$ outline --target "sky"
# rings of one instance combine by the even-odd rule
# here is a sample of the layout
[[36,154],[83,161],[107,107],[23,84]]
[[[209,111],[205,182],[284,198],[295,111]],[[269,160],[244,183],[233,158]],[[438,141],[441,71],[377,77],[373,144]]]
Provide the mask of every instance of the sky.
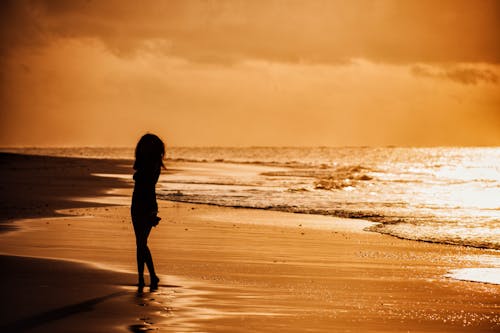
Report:
[[5,0],[0,2],[0,146],[133,146],[144,132],[156,133],[172,146],[500,146],[500,1],[422,0],[338,1],[163,1]]

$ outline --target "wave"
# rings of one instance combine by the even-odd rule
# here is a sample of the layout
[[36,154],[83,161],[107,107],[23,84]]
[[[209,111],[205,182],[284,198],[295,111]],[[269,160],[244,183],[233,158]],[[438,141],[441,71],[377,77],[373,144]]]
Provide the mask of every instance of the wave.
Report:
[[[175,158],[166,158],[167,163],[170,162],[200,163],[218,163],[229,164],[252,165],[289,168],[294,169],[307,168],[315,166],[313,163],[307,163],[295,161],[278,161],[272,160],[268,161],[254,160],[235,160],[216,158],[212,159],[202,158],[190,158],[179,157]],[[325,164],[323,167],[327,167]]]
[[337,168],[331,173],[325,176],[318,177],[314,184],[316,189],[333,190],[338,189],[342,189],[347,187],[356,186],[360,182],[373,180],[374,178],[366,173],[373,170],[366,167],[358,165],[353,166],[345,166]]
[[275,177],[294,177],[313,178],[314,180],[313,184],[315,189],[326,190],[340,190],[349,187],[353,187],[362,182],[374,180],[374,176],[369,174],[377,170],[361,165],[346,165],[333,168],[324,165],[317,169],[312,168],[296,169],[281,171],[274,171],[261,173],[262,176]]
[[500,250],[500,242],[493,240],[490,233],[488,237],[461,237],[460,233],[446,232],[436,232],[436,227],[428,226],[419,222],[419,220],[426,221],[431,217],[411,217],[389,216],[374,212],[357,210],[339,209],[326,209],[306,208],[293,205],[285,205],[281,204],[273,205],[256,205],[248,204],[243,201],[236,203],[237,197],[232,196],[231,203],[225,202],[216,202],[212,200],[207,200],[204,196],[190,195],[185,195],[180,191],[172,193],[158,193],[160,199],[179,202],[198,204],[203,204],[222,207],[240,208],[257,209],[302,214],[308,214],[330,216],[345,218],[362,219],[377,223],[365,230],[390,235],[402,239],[445,244],[464,246],[487,249]]
[[382,223],[369,227],[368,230],[371,231],[389,235],[402,239],[444,244],[464,246],[487,249],[500,250],[500,242],[494,240],[494,237],[490,234],[486,237],[482,237],[475,235],[472,237],[467,237],[467,234],[464,235],[459,232],[453,232],[449,227],[447,231],[442,229],[438,232],[436,232],[436,228],[432,228],[428,226],[420,225],[416,225],[406,222],[399,222],[397,223]]
[[[306,208],[290,205],[272,205],[256,206],[247,204],[225,203],[203,200],[202,196],[190,195],[186,195],[179,191],[172,193],[160,193],[156,196],[163,200],[197,204],[203,204],[223,207],[242,208],[257,209],[279,211],[292,213],[309,214],[332,216],[346,218],[366,219],[375,222],[381,222],[384,218],[384,216],[375,213],[371,213],[360,211],[356,211],[337,209],[316,209]],[[400,221],[400,219],[396,219],[392,222]]]

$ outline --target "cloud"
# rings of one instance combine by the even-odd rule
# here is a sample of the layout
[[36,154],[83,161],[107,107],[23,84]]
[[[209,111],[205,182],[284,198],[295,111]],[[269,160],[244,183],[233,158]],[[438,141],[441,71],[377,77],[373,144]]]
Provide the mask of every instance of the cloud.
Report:
[[147,53],[134,57],[119,57],[112,53],[99,41],[72,39],[60,44],[51,44],[38,53],[17,54],[31,67],[26,72],[19,63],[11,61],[9,83],[3,89],[8,99],[0,110],[7,110],[0,121],[0,143],[4,145],[103,145],[133,145],[137,137],[146,130],[163,134],[171,145],[307,145],[449,145],[498,144],[500,140],[498,128],[498,85],[458,85],[448,80],[420,80],[410,73],[406,66],[357,61],[345,66],[338,66],[280,63],[264,61],[249,61],[227,66],[210,66]]
[[113,52],[120,55],[133,55],[137,50],[153,46],[156,51],[198,62],[229,63],[253,59],[277,62],[342,64],[353,58],[363,58],[379,62],[397,63],[448,62],[479,62],[500,63],[500,45],[498,41],[500,3],[496,1],[400,1],[387,0],[346,2],[342,1],[275,1],[263,2],[241,1],[123,1],[58,0],[7,1],[1,3],[2,53],[16,46],[33,46],[59,38],[93,38],[101,40]]
[[499,80],[498,75],[493,70],[486,68],[479,68],[463,66],[453,66],[450,68],[445,68],[426,65],[416,65],[411,68],[412,74],[416,76],[449,80],[466,85],[475,85],[481,83],[486,83],[497,84]]
[[30,6],[27,2],[6,0],[0,3],[0,57],[7,56],[8,53],[18,47],[37,47],[43,45],[46,41],[44,34],[47,28],[41,26],[36,7]]
[[472,68],[457,68],[457,69],[446,71],[446,77],[451,80],[459,82],[465,84],[476,84],[482,81],[488,83],[498,83],[498,77],[493,71],[486,69],[484,70]]

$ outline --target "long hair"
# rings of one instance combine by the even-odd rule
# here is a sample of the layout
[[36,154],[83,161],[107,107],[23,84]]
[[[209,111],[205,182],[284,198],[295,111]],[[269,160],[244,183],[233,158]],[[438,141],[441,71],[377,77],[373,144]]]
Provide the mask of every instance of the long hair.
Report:
[[163,163],[163,159],[165,154],[165,146],[162,140],[157,136],[153,134],[148,133],[143,135],[137,144],[135,151],[135,161],[133,166],[134,170],[154,168],[159,164],[162,168],[166,168]]

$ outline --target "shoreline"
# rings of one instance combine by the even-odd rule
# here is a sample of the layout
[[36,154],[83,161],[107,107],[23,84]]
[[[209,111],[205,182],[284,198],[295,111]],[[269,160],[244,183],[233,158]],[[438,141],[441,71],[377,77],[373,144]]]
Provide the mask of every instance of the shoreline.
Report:
[[[85,176],[95,182],[107,180],[108,184],[100,184],[106,186],[109,190],[91,195],[66,198],[62,200],[67,201],[73,200],[72,206],[86,205],[129,204],[127,196],[124,201],[119,198],[122,189],[132,185],[132,171],[131,167],[133,160],[120,157],[107,158],[91,157],[78,157],[59,155],[42,155],[38,148],[34,148],[33,154],[20,153],[13,149],[8,149],[4,152],[0,151],[0,162],[4,162],[6,156],[12,156],[35,159],[56,159],[56,164],[68,159],[74,165],[89,170],[89,165],[99,168]],[[439,240],[407,236],[384,229],[383,227],[387,222],[381,221],[382,215],[366,216],[351,212],[339,210],[334,213],[326,210],[317,209],[303,210],[290,207],[286,209],[278,207],[256,207],[241,205],[225,205],[216,203],[195,201],[178,198],[173,194],[159,195],[159,199],[190,204],[198,204],[239,209],[253,209],[309,215],[330,216],[337,218],[351,219],[371,222],[372,224],[367,231],[388,235],[400,239],[421,242],[470,247],[498,251],[500,254],[500,249],[492,245],[483,245],[472,242]],[[179,158],[177,159],[166,159],[169,166],[168,170],[162,173],[174,174],[186,167],[191,168],[192,165],[207,164],[203,161]],[[289,166],[260,163],[222,160],[210,162],[210,164],[230,164],[289,168]],[[0,217],[0,233],[16,227],[5,221],[4,213]],[[40,213],[44,207],[35,207],[40,211],[37,215],[27,217],[46,216]],[[55,209],[51,208],[49,215],[56,216]],[[18,210],[15,215],[15,219],[20,218]],[[61,206],[61,201],[56,205]],[[18,151],[24,151],[20,147]],[[99,200],[94,199],[98,195]],[[78,186],[76,183],[71,186]],[[102,199],[107,197],[107,201]]]
[[[458,243],[441,241],[428,239],[411,238],[385,231],[381,230],[376,226],[384,223],[378,221],[365,218],[347,217],[339,215],[323,213],[312,213],[300,211],[292,211],[276,208],[246,207],[248,206],[225,205],[214,203],[201,203],[194,201],[174,199],[170,195],[167,199],[161,199],[165,201],[176,202],[187,204],[203,205],[236,209],[247,209],[268,211],[288,213],[304,215],[322,216],[358,221],[370,223],[370,225],[366,227],[366,232],[372,232],[396,238],[402,240],[406,240],[425,243],[465,247],[494,251],[498,252],[500,255],[500,250],[492,247],[476,245],[467,243],[462,244]],[[500,285],[500,282],[496,283]]]
[[[122,322],[115,331],[133,331],[133,325],[143,325],[161,331],[233,332],[289,330],[299,332],[307,329],[319,332],[360,330],[370,332],[414,330],[428,332],[453,330],[461,332],[494,331],[500,327],[500,286],[451,280],[443,275],[451,269],[467,267],[474,258],[483,256],[490,251],[451,245],[432,244],[397,239],[390,236],[360,231],[359,227],[345,225],[346,220],[328,217],[259,210],[239,209],[159,201],[162,223],[152,231],[150,247],[159,272],[163,274],[159,293],[149,294],[140,307],[133,297],[119,297],[105,301],[87,314],[101,319],[100,323]],[[109,269],[112,287],[129,286],[128,296],[132,296],[134,276],[118,272],[135,271],[133,231],[128,220],[128,207],[117,204],[130,196],[131,188],[125,183],[109,180],[96,181],[93,193],[81,207],[56,209],[52,217],[38,217],[15,222],[23,230],[1,234],[0,252],[28,256],[33,255],[97,263],[101,267]],[[60,332],[65,331],[59,323],[65,322],[77,327],[82,321],[76,316],[52,322]],[[28,279],[30,285],[36,286],[43,274],[39,272]],[[119,305],[128,309],[121,317],[109,309]],[[77,197],[74,186],[67,182],[68,197]],[[111,195],[118,196],[114,206],[107,197],[113,188]],[[96,267],[88,267],[89,277],[96,276]],[[39,312],[47,311],[47,304],[39,304]],[[67,271],[85,274],[74,266]],[[26,262],[19,266],[28,269],[34,265]],[[326,223],[331,228],[327,231],[321,226]],[[128,318],[129,325],[123,324],[123,318]],[[97,173],[92,165],[89,174]],[[107,188],[103,184],[119,184]],[[95,327],[86,331],[100,331]],[[52,277],[56,283],[61,277]],[[3,318],[0,327],[6,324]]]

